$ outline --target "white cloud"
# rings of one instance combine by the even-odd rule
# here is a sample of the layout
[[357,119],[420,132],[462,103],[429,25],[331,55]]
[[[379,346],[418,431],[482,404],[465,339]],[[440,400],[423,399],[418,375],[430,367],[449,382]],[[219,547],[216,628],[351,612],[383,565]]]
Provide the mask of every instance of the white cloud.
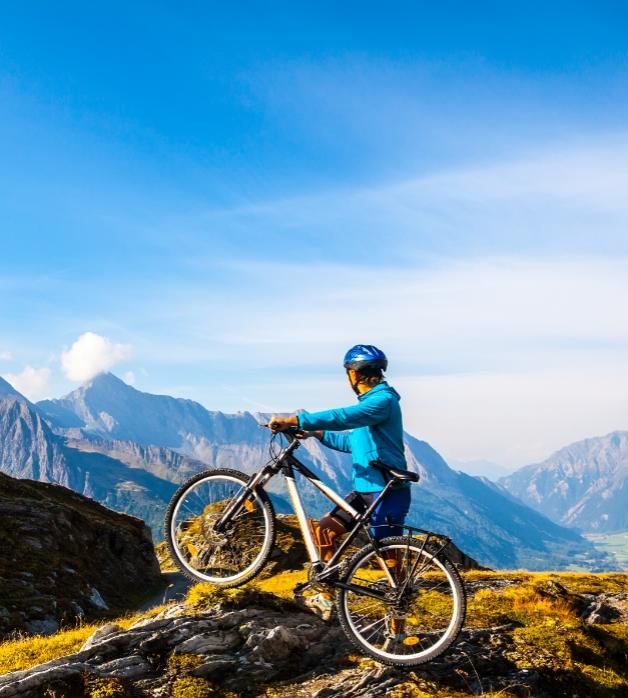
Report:
[[132,354],[131,346],[112,342],[109,338],[90,332],[86,332],[79,337],[68,350],[62,353],[61,362],[64,374],[72,381],[83,382],[87,381],[99,373],[110,369],[116,364],[128,358]]
[[[224,272],[215,241],[231,239],[236,243],[231,249],[238,260],[256,258],[258,240],[266,239],[268,249],[277,249],[276,260],[289,258],[293,264],[311,257],[320,262],[322,256],[352,267],[375,260],[406,268],[414,262],[419,269],[435,261],[505,256],[540,258],[586,256],[628,257],[628,131],[545,147],[537,146],[502,159],[452,167],[415,176],[379,181],[370,186],[338,187],[303,195],[249,202],[224,208],[196,211],[168,223],[160,234],[178,245],[170,251],[195,272],[201,269]],[[184,247],[180,241],[179,229],[186,229]],[[325,279],[331,286],[337,279]]]
[[123,378],[124,382],[128,384],[129,385],[134,385],[136,380],[136,379],[135,375],[133,371],[127,371],[126,373],[125,371]]
[[[317,264],[257,265],[234,271],[232,291],[227,314],[221,298],[171,288],[166,303],[154,311],[178,325],[177,338],[191,337],[190,346],[202,346],[222,359],[237,362],[241,353],[250,356],[252,345],[260,366],[324,362],[317,358],[356,338],[375,337],[392,348],[394,353],[419,365],[462,370],[486,356],[510,363],[523,357],[527,365],[538,363],[539,357],[580,350],[583,344],[621,344],[628,344],[628,326],[620,321],[628,293],[628,261],[601,259],[547,260],[497,258],[445,263],[430,268],[350,267]],[[278,296],[283,298],[280,315],[271,310]],[[293,297],[282,294],[281,288],[299,288]]]
[[16,390],[32,400],[36,400],[45,397],[45,393],[48,385],[51,374],[51,370],[48,367],[36,368],[29,365],[24,368],[22,372],[16,374],[12,373],[5,374],[4,377]]
[[402,394],[406,428],[418,437],[426,440],[449,457],[463,459],[486,458],[512,467],[546,459],[555,450],[581,439],[627,428],[628,395],[620,386],[628,385],[628,357],[610,354],[604,361],[565,360],[562,366],[529,371],[470,373],[415,377],[402,376],[394,382]]
[[425,205],[435,198],[463,203],[494,203],[500,200],[520,201],[529,200],[544,209],[551,203],[570,202],[576,211],[588,206],[598,209],[618,210],[626,214],[628,210],[625,192],[628,175],[628,135],[623,134],[612,142],[576,145],[560,150],[532,153],[525,157],[474,168],[460,169],[413,179],[361,193],[361,197],[372,199],[380,203],[407,205],[417,202]]
[[11,360],[12,358],[12,354],[10,351],[6,350],[0,350],[0,360]]
[[[628,260],[597,257],[567,259],[497,258],[442,261],[429,267],[361,267],[298,262],[233,266],[232,290],[228,308],[209,292],[171,288],[154,312],[178,330],[166,352],[155,339],[144,347],[147,354],[162,351],[159,360],[175,356],[181,361],[210,363],[233,375],[243,368],[247,371],[245,389],[234,376],[234,390],[241,390],[251,402],[275,405],[279,409],[316,409],[352,401],[338,363],[345,349],[360,340],[381,345],[391,357],[390,379],[401,390],[407,429],[453,457],[462,459],[485,458],[513,466],[539,459],[568,442],[627,426],[628,398],[623,386],[628,383],[628,325],[622,321],[628,290]],[[205,390],[213,408],[242,409],[245,403],[213,383]],[[285,292],[286,288],[299,289],[294,295]],[[193,397],[205,401],[198,389]],[[206,355],[185,354],[193,349]]]

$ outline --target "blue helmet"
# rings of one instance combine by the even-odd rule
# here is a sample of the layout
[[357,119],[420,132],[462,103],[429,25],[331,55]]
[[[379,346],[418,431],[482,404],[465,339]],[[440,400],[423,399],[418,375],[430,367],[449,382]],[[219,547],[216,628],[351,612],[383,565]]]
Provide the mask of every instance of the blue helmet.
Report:
[[372,345],[356,345],[347,351],[344,358],[343,364],[345,368],[350,369],[359,370],[365,367],[381,368],[384,372],[389,364],[386,356],[383,351]]

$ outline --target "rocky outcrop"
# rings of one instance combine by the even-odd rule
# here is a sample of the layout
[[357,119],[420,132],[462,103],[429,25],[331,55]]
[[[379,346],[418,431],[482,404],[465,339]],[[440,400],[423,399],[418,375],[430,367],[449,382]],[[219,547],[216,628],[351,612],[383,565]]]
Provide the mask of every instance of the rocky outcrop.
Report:
[[[208,686],[217,692],[197,695],[223,695],[256,696],[265,694],[265,687],[272,685],[277,695],[298,695],[325,698],[351,696],[373,698],[385,695],[386,689],[407,682],[407,671],[380,667],[373,663],[357,667],[357,658],[350,657],[353,650],[337,625],[324,623],[315,616],[288,608],[269,608],[267,599],[262,594],[246,608],[235,608],[227,601],[204,612],[193,614],[183,605],[175,605],[149,621],[142,621],[125,631],[113,624],[105,626],[89,639],[75,655],[52,661],[30,670],[0,677],[0,698],[35,696],[51,682],[83,695],[79,688],[86,674],[124,680],[126,687],[150,696],[186,695],[176,693],[177,684],[186,683],[191,687]],[[503,629],[492,628],[480,631],[467,631],[458,646],[447,658],[437,661],[427,675],[433,677],[455,675],[453,669],[470,663],[463,656],[471,650],[486,663],[495,660],[499,646],[504,644]]]
[[26,480],[19,480],[0,474],[0,636],[16,631],[38,634],[49,634],[79,619],[102,618],[134,607],[140,597],[157,588],[161,580],[149,530],[142,520],[112,511],[89,499],[60,486]]
[[169,695],[169,691],[161,693],[183,676],[212,679],[224,686],[237,688],[239,696],[243,685],[253,685],[287,678],[317,666],[323,660],[330,661],[345,648],[339,627],[330,628],[312,615],[296,612],[286,615],[285,609],[270,609],[261,604],[243,609],[234,609],[227,603],[203,613],[191,614],[182,606],[174,605],[153,620],[142,621],[125,631],[113,624],[106,626],[86,642],[77,654],[51,662],[31,670],[0,677],[0,697],[37,695],[37,691],[51,681],[64,682],[69,686],[75,685],[84,673],[123,679],[151,695]]
[[[0,677],[0,698],[33,698],[54,687],[56,698],[75,698],[94,695],[88,691],[94,681],[115,682],[115,696],[154,698],[224,697],[327,698],[372,698],[414,696],[471,696],[492,693],[550,698],[561,695],[579,697],[622,696],[628,684],[620,676],[625,641],[613,640],[607,629],[573,630],[574,636],[561,639],[565,632],[546,622],[574,605],[574,617],[589,605],[589,595],[574,594],[553,581],[534,588],[535,580],[484,577],[470,582],[467,593],[479,601],[471,607],[475,615],[456,643],[444,656],[412,670],[382,666],[358,656],[335,622],[327,624],[278,597],[251,589],[233,595],[219,591],[211,604],[199,609],[176,603],[150,619],[142,620],[125,630],[112,623],[93,634],[76,653],[24,671]],[[525,617],[519,608],[519,620],[502,615],[505,607],[482,616],[505,592],[515,598],[520,584],[529,584],[521,588],[523,604],[536,589],[533,601],[546,597],[545,617],[520,628]],[[584,648],[599,653],[590,660],[606,666],[599,681],[581,670]],[[606,594],[621,611],[615,622],[624,623],[627,615],[624,594]],[[477,624],[481,618],[494,621],[501,617],[502,624]],[[586,638],[582,648],[574,640]]]

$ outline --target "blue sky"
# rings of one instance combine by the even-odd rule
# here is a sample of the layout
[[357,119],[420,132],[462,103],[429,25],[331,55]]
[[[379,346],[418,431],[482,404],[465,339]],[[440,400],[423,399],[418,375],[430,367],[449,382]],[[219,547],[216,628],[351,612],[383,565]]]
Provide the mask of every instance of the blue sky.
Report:
[[352,400],[337,364],[348,345],[363,341],[381,344],[391,356],[390,378],[403,394],[407,428],[452,458],[490,458],[513,466],[544,457],[567,442],[627,426],[628,332],[625,321],[628,289],[628,9],[624,3],[318,3],[215,3],[112,3],[96,8],[77,3],[34,3],[2,8],[0,45],[0,373],[34,398],[60,395],[104,365],[142,389],[193,398],[216,410],[316,408]]

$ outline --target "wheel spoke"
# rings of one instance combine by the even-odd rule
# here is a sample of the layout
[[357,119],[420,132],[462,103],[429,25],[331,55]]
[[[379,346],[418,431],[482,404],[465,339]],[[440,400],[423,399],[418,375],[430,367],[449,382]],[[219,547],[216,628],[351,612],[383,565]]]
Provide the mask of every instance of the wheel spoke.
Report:
[[200,480],[192,480],[177,493],[168,528],[170,544],[174,553],[175,561],[188,573],[201,580],[218,584],[233,585],[243,579],[258,567],[268,553],[272,544],[271,523],[272,510],[268,501],[261,500],[259,494],[252,493],[240,510],[236,511],[224,530],[217,532],[213,527],[222,515],[241,494],[245,486],[240,474],[232,470],[208,474]]
[[[344,583],[387,594],[387,600],[366,601],[364,595],[353,589],[338,591],[339,609],[344,627],[357,644],[373,656],[389,663],[395,663],[395,657],[400,657],[400,663],[410,665],[420,663],[443,651],[457,636],[463,619],[464,609],[463,588],[451,563],[444,564],[429,552],[422,549],[420,541],[403,537],[387,539],[398,544],[382,544],[378,556],[370,545],[357,553],[351,561]],[[389,573],[396,587],[391,587]]]

